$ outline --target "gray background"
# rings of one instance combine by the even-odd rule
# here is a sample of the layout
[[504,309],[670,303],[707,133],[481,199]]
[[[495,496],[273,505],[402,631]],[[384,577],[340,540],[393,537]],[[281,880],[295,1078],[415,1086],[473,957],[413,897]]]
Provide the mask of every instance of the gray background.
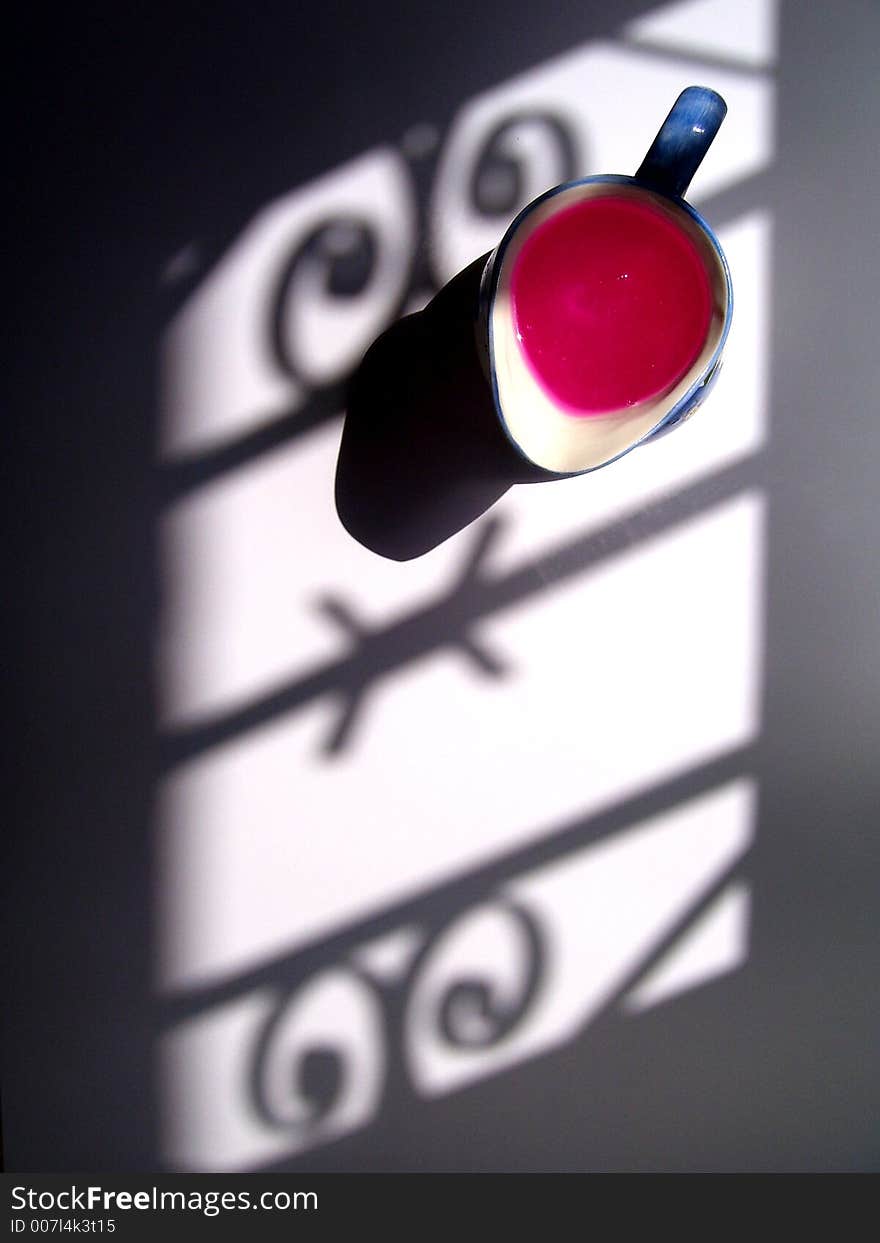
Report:
[[[87,11],[22,31],[17,129],[11,140],[17,187],[11,230],[16,297],[7,315],[13,402],[3,487],[16,556],[7,587],[11,640],[5,674],[13,716],[7,738],[13,830],[7,831],[3,1113],[5,1160],[8,1169],[145,1169],[158,1163],[153,1043],[166,1018],[152,999],[151,817],[156,764],[152,654],[158,586],[154,535],[163,492],[155,471],[157,342],[174,302],[144,299],[162,262],[196,232],[217,255],[263,201],[385,138],[421,116],[451,116],[458,100],[653,6],[623,2],[484,13],[462,6],[300,10],[264,4],[256,17],[231,7],[196,16],[102,17]],[[878,173],[877,158],[879,9],[872,3],[810,5],[782,3],[777,153],[767,193],[774,216],[770,443],[764,458],[769,509],[764,725],[755,760],[761,788],[753,866],[755,919],[748,967],[721,990],[703,989],[630,1028],[609,1016],[564,1050],[413,1112],[398,1097],[369,1129],[297,1158],[299,1169],[870,1169],[878,1165],[877,987],[879,612],[876,542],[880,430],[875,392]],[[375,68],[395,64],[394,85]]]

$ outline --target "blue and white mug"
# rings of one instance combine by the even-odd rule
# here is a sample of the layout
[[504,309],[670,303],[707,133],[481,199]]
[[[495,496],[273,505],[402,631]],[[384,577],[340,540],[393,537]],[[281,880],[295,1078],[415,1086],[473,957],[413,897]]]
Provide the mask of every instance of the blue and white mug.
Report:
[[[601,175],[566,183],[546,192],[520,212],[487,262],[481,284],[478,341],[492,389],[497,416],[509,440],[527,462],[542,471],[561,476],[580,474],[604,466],[685,421],[702,403],[716,381],[732,317],[733,297],[729,268],[718,239],[699,213],[682,198],[728,111],[722,97],[708,88],[691,86],[678,97],[635,176]],[[704,267],[710,293],[708,324],[694,361],[667,390],[631,404],[582,418],[560,407],[529,366],[513,320],[512,274],[523,246],[537,227],[564,209],[586,200],[610,196],[648,203],[691,240]]]

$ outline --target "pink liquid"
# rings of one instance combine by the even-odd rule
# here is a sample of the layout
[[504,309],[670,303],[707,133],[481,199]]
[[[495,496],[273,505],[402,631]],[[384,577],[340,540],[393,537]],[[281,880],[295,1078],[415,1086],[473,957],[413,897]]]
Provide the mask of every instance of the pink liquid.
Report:
[[584,200],[560,211],[537,227],[523,246],[512,271],[511,286],[514,326],[529,366],[541,386],[569,414],[585,417],[631,406],[670,390],[696,361],[707,335],[713,310],[709,277],[695,243],[657,208],[621,195]]

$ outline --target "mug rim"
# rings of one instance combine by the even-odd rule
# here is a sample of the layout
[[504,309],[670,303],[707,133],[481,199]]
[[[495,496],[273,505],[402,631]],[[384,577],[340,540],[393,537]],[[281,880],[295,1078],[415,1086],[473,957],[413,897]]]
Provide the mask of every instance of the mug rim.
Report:
[[[564,182],[547,190],[522,208],[513,219],[487,262],[481,291],[480,334],[485,340],[489,375],[496,414],[507,438],[519,455],[532,467],[554,477],[565,478],[586,474],[609,465],[685,418],[700,391],[717,373],[732,321],[734,298],[729,266],[721,244],[712,228],[695,208],[681,196],[671,195],[646,184],[637,177],[620,174],[597,174]],[[506,251],[523,220],[537,208],[558,194],[583,186],[596,183],[626,185],[653,197],[660,197],[686,213],[707,239],[721,266],[726,294],[724,315],[718,340],[714,349],[688,388],[658,422],[617,453],[600,463],[573,470],[556,470],[543,466],[529,457],[513,435],[505,417],[499,389],[495,363],[494,325],[492,311]]]

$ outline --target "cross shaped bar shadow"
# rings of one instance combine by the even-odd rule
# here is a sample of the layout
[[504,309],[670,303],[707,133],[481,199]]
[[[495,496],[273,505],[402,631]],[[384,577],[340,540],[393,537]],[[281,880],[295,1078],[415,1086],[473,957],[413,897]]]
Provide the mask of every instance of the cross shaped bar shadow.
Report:
[[[485,572],[490,552],[505,523],[497,516],[489,517],[478,529],[471,549],[456,580],[438,596],[378,629],[365,625],[345,602],[329,592],[316,602],[320,612],[347,635],[350,650],[269,693],[212,718],[174,726],[159,738],[159,767],[164,773],[220,744],[329,696],[341,704],[342,715],[322,748],[328,758],[339,754],[347,745],[367,693],[372,693],[386,675],[441,650],[459,651],[480,672],[495,679],[502,677],[507,667],[474,632],[485,621],[607,561],[647,539],[680,526],[703,511],[762,483],[762,462],[752,459],[732,464],[603,527],[578,533],[502,572]],[[680,635],[670,634],[667,642],[681,642]]]
[[508,667],[474,632],[473,597],[482,582],[482,566],[503,525],[501,519],[491,518],[484,523],[455,583],[444,598],[444,612],[413,613],[391,627],[372,629],[361,622],[347,604],[334,595],[325,595],[317,601],[318,610],[342,631],[350,641],[353,660],[347,677],[340,680],[337,696],[341,702],[341,711],[336,726],[322,747],[325,754],[335,755],[345,748],[364,702],[365,693],[381,674],[424,654],[427,640],[432,649],[453,648],[463,654],[480,674],[493,678],[502,678]]

